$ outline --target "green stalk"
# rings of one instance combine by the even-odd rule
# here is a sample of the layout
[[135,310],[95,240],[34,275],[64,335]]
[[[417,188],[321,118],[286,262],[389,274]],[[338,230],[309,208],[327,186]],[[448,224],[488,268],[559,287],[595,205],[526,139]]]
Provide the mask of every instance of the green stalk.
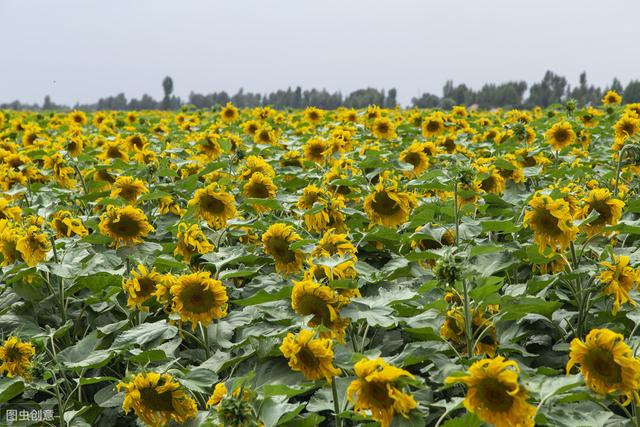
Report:
[[341,421],[339,416],[340,410],[336,383],[336,379],[334,375],[331,382],[332,390],[334,408],[335,422],[336,427],[340,427],[341,425]]
[[465,278],[462,279],[463,289],[465,324],[465,335],[467,346],[467,354],[469,358],[473,357],[474,346],[473,343],[472,320],[471,309],[470,304],[469,291],[467,281]]
[[204,346],[206,361],[210,358],[209,338],[208,331],[208,327],[204,326],[201,322],[200,327],[203,338],[203,348]]

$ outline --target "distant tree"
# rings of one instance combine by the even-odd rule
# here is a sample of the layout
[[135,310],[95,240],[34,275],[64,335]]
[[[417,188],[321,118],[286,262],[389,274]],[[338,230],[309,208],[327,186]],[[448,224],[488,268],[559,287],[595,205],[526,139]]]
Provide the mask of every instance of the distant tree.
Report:
[[411,100],[413,106],[419,108],[437,108],[440,104],[440,98],[436,95],[428,93],[423,93],[419,98],[415,97]]
[[631,80],[627,85],[624,90],[624,94],[623,101],[625,103],[636,103],[640,102],[640,81],[636,80]]
[[552,104],[562,102],[567,86],[567,81],[564,77],[557,75],[551,71],[547,71],[544,76],[541,82],[531,85],[530,94],[526,104],[530,107],[537,106],[546,107]]

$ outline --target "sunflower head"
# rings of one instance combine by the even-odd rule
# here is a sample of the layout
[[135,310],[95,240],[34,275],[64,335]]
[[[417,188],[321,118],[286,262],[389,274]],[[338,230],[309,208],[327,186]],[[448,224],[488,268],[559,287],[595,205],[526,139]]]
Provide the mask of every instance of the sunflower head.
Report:
[[22,259],[30,266],[35,266],[46,258],[46,255],[51,248],[51,244],[47,235],[41,232],[39,227],[34,226],[30,226],[25,229],[23,234],[18,239],[15,246],[17,250],[21,255]]
[[239,112],[238,110],[232,103],[228,102],[225,107],[221,110],[220,115],[223,121],[230,123],[236,121],[239,116]]
[[605,105],[616,105],[621,104],[622,100],[622,97],[614,90],[609,90],[604,96],[602,99],[602,103]]
[[578,230],[574,224],[569,205],[564,199],[554,199],[547,195],[536,194],[529,203],[530,210],[525,213],[523,224],[533,229],[534,235],[534,240],[538,244],[540,253],[543,253],[546,248],[550,247],[552,251],[556,250],[557,245],[563,250],[567,248],[571,242],[575,240]]
[[612,313],[615,315],[623,304],[628,303],[632,306],[636,305],[629,293],[640,284],[640,270],[633,269],[629,264],[630,260],[629,257],[623,255],[619,256],[613,255],[613,262],[604,261],[599,264],[605,269],[596,277],[600,282],[604,284],[603,294],[608,296],[613,294],[614,298]]
[[313,315],[309,322],[309,326],[313,327],[321,325],[331,332],[321,332],[321,337],[334,337],[343,343],[345,330],[349,320],[339,317],[339,309],[342,302],[338,294],[330,287],[326,285],[320,284],[312,280],[304,280],[294,283],[291,297],[293,310],[298,314],[304,316]]
[[170,289],[173,304],[172,311],[179,314],[182,321],[191,321],[194,331],[199,321],[206,327],[215,319],[226,317],[228,305],[228,296],[225,288],[219,280],[212,279],[209,272],[205,271],[201,271],[178,277],[177,281]]
[[180,223],[178,227],[177,244],[173,255],[181,255],[185,261],[189,261],[194,254],[205,254],[211,252],[214,248],[202,231],[198,224],[193,224],[189,225],[185,223]]
[[[249,198],[266,199],[275,199],[277,188],[270,177],[266,176],[260,172],[255,172],[243,186],[243,192],[245,196]],[[253,204],[254,209],[259,212],[265,212],[270,209],[266,206],[258,204]]]
[[14,336],[10,336],[0,348],[0,376],[5,374],[9,377],[20,376],[27,378],[29,377],[28,371],[31,367],[31,360],[35,354],[35,349],[31,343],[27,342],[23,342],[18,338]]
[[145,184],[139,179],[127,176],[119,176],[113,184],[110,197],[114,198],[119,196],[126,200],[128,204],[135,204],[140,195],[149,191]]
[[614,198],[611,192],[605,188],[593,188],[590,192],[588,196],[582,199],[583,205],[579,213],[581,217],[586,218],[590,213],[595,211],[598,215],[596,219],[584,225],[589,236],[593,236],[601,231],[603,227],[608,225],[612,226],[617,224],[621,217],[625,203],[621,200]]
[[228,220],[234,218],[237,214],[234,196],[228,192],[218,184],[214,182],[206,187],[197,190],[192,198],[188,203],[189,206],[197,206],[199,216],[205,219],[211,226],[219,229],[225,227]]
[[130,308],[137,308],[143,311],[148,311],[148,307],[143,304],[156,294],[157,287],[162,281],[162,276],[154,269],[148,270],[144,265],[140,264],[137,268],[137,270],[131,270],[132,278],[128,280],[123,280],[123,289],[129,298],[127,303]]
[[403,224],[407,221],[412,210],[417,204],[417,200],[414,194],[399,191],[397,183],[392,180],[382,179],[376,185],[373,192],[366,197],[364,201],[364,209],[372,224],[379,224],[393,228]]
[[332,340],[324,338],[314,339],[314,332],[307,330],[303,330],[296,335],[289,333],[282,342],[280,349],[283,354],[288,360],[288,364],[292,370],[302,372],[305,377],[310,380],[314,380],[324,378],[328,383],[332,382],[334,376],[339,375],[341,371],[333,366],[333,359]]
[[99,228],[101,233],[111,238],[115,247],[126,246],[138,244],[143,242],[143,238],[155,230],[149,223],[146,216],[142,210],[131,206],[119,207],[109,205],[106,211],[101,214]]
[[66,237],[79,236],[83,237],[88,235],[88,231],[79,218],[74,218],[70,212],[66,210],[60,210],[51,215],[49,224],[56,233],[57,237]]
[[545,137],[548,144],[552,146],[554,150],[559,151],[575,142],[577,136],[570,123],[566,121],[562,121],[555,124],[545,133]]
[[304,253],[298,249],[291,249],[289,245],[302,239],[294,230],[292,226],[281,223],[273,223],[262,236],[262,242],[266,253],[274,258],[276,271],[285,274],[285,275],[299,271],[302,266],[304,258]]
[[393,139],[397,138],[397,135],[394,122],[387,117],[379,117],[374,120],[371,126],[371,130],[374,136],[380,139]]

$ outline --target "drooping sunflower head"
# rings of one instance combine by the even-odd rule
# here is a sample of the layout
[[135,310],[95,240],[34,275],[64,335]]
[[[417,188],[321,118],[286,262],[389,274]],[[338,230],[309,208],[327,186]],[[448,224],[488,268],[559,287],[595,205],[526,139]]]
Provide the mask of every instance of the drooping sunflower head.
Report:
[[623,255],[619,256],[613,255],[613,262],[602,261],[600,265],[605,268],[596,278],[605,285],[603,292],[604,295],[613,295],[614,297],[612,312],[615,315],[623,304],[628,303],[632,306],[637,306],[629,293],[640,284],[640,271],[629,266],[630,258]]
[[392,366],[380,358],[371,360],[364,358],[355,364],[354,368],[357,378],[351,382],[347,389],[347,397],[354,405],[355,412],[361,414],[368,410],[374,420],[379,421],[382,427],[390,426],[395,413],[407,418],[410,412],[417,407],[417,403],[411,394],[404,392],[399,382],[402,378],[415,379],[412,374],[402,369]]
[[330,257],[334,255],[338,255],[342,256],[349,255],[355,257],[357,250],[348,238],[346,234],[337,233],[335,229],[329,229],[324,233],[322,237],[318,242],[312,253],[312,256],[317,257]]
[[125,142],[129,149],[133,151],[140,151],[148,144],[148,140],[146,136],[142,134],[133,134],[126,137]]
[[590,237],[600,232],[605,225],[616,225],[622,216],[622,210],[626,204],[622,200],[616,199],[608,189],[604,188],[596,188],[591,190],[587,197],[583,198],[583,205],[579,215],[584,218],[588,217],[590,213],[595,211],[598,215],[598,217],[584,226]]
[[554,199],[547,195],[536,194],[529,203],[530,209],[525,214],[523,223],[534,231],[534,240],[538,245],[541,254],[549,246],[555,252],[557,245],[563,250],[567,248],[571,242],[575,240],[578,230],[573,221],[568,203],[563,199]]
[[199,321],[204,326],[208,326],[213,320],[222,318],[227,315],[228,301],[228,296],[225,288],[219,280],[212,279],[209,272],[201,271],[178,277],[177,281],[170,289],[173,304],[172,311],[179,314],[182,321],[191,321],[194,331]]
[[158,204],[159,204],[158,208],[161,215],[174,214],[172,215],[181,216],[184,210],[183,210],[179,203],[174,200],[171,196],[167,195],[162,197],[158,200]]
[[298,249],[291,249],[289,245],[302,239],[295,231],[292,226],[281,223],[273,223],[262,236],[262,242],[266,253],[274,258],[276,271],[285,275],[299,271],[301,269],[304,258],[304,253]]
[[193,224],[189,225],[185,223],[180,223],[178,227],[177,240],[177,244],[173,255],[181,255],[185,261],[189,261],[194,254],[205,254],[211,252],[214,248],[201,229],[198,224]]
[[61,210],[53,213],[50,218],[50,225],[53,230],[55,230],[58,237],[66,237],[79,236],[83,237],[88,235],[88,231],[79,218],[74,218],[69,210]]
[[271,165],[263,158],[258,156],[248,156],[244,164],[239,168],[238,173],[239,178],[245,180],[249,179],[253,173],[258,172],[262,173],[262,174],[271,178],[275,177],[275,171]]
[[15,206],[11,206],[9,200],[3,197],[0,197],[0,220],[4,219],[19,222],[21,217],[22,211],[21,207]]
[[525,389],[518,383],[519,367],[515,361],[507,361],[501,355],[491,359],[484,359],[473,363],[469,369],[467,375],[450,377],[446,378],[445,383],[465,383],[468,388],[466,397],[463,404],[467,410],[476,414],[480,419],[497,427],[519,426],[533,427],[536,408],[527,402],[528,395]]
[[189,206],[197,206],[199,216],[205,219],[211,227],[222,228],[226,226],[228,220],[234,218],[237,214],[234,196],[226,191],[218,184],[214,182],[206,187],[197,190],[192,198],[188,203]]
[[101,214],[99,228],[101,233],[111,238],[115,247],[134,245],[142,242],[144,237],[156,230],[149,223],[147,217],[141,209],[132,206],[118,207],[109,204],[106,211]]
[[253,135],[255,144],[277,145],[279,136],[278,132],[266,124],[261,125]]
[[46,255],[51,248],[51,244],[49,239],[46,234],[41,232],[40,228],[35,226],[29,226],[24,231],[17,241],[16,246],[17,251],[21,254],[23,260],[30,266],[35,266],[46,258]]
[[414,194],[399,191],[396,182],[384,179],[378,182],[375,187],[373,192],[366,197],[364,201],[364,209],[372,224],[379,224],[394,228],[405,223],[407,221],[412,210],[417,205],[417,200]]
[[217,133],[209,132],[202,135],[199,139],[196,146],[199,152],[203,153],[208,159],[213,160],[217,159],[223,152],[220,142],[222,136]]
[[127,176],[121,176],[116,179],[113,185],[110,197],[114,198],[117,197],[121,197],[126,200],[130,204],[135,204],[139,196],[149,191],[143,181],[139,179]]
[[504,178],[500,173],[498,169],[494,166],[487,166],[484,165],[476,167],[476,169],[481,176],[480,184],[480,188],[484,191],[488,193],[498,194],[502,194],[506,187],[506,182]]
[[340,299],[337,293],[329,286],[317,283],[311,280],[305,280],[294,282],[291,298],[293,311],[302,316],[313,315],[309,322],[309,326],[313,327],[321,325],[330,330],[329,334],[321,332],[321,336],[326,337],[333,336],[341,342],[344,340],[345,329],[348,323],[348,319],[341,318],[339,315]]
[[292,370],[300,372],[309,380],[314,380],[324,378],[328,383],[332,382],[334,376],[340,375],[341,371],[333,366],[333,362],[334,354],[332,348],[333,344],[331,339],[324,338],[314,339],[314,333],[309,330],[302,330],[296,335],[290,333],[285,337],[279,349],[287,359],[289,365]]
[[133,410],[139,419],[151,427],[163,427],[172,420],[181,425],[188,420],[195,417],[197,413],[197,406],[195,400],[189,396],[177,381],[169,374],[161,374],[151,372],[138,374],[128,382],[120,382],[117,386],[118,391],[124,390],[125,394],[122,406],[126,414]]
[[22,342],[17,336],[10,336],[0,348],[0,375],[7,375],[8,377],[19,376],[27,378],[29,377],[28,371],[31,367],[31,360],[35,354],[35,349],[31,343],[27,342]]
[[632,349],[625,343],[622,335],[607,329],[592,329],[588,334],[584,342],[578,338],[574,338],[570,346],[569,360],[566,366],[568,374],[574,365],[578,365],[587,385],[595,392],[602,395],[609,394],[615,394],[626,397],[625,405],[634,399],[639,400],[637,391],[640,386],[640,360],[634,356]]
[[569,122],[565,121],[562,121],[555,124],[545,133],[545,137],[548,144],[552,146],[554,150],[559,151],[568,146],[574,143],[576,139],[576,134],[573,128]]

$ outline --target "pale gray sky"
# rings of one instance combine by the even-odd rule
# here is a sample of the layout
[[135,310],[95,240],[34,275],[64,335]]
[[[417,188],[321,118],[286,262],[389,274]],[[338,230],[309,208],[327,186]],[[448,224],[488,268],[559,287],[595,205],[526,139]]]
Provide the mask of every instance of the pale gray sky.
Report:
[[41,102],[48,93],[53,101],[67,104],[93,102],[100,97],[124,92],[129,98],[148,93],[159,99],[162,94],[161,81],[166,74],[174,78],[175,93],[185,99],[191,90],[202,93],[224,90],[233,93],[239,89],[262,92],[293,86],[347,92],[361,87],[397,88],[400,102],[406,103],[419,92],[428,91],[439,95],[447,78],[478,89],[483,83],[513,80],[539,81],[548,68],[576,83],[580,72],[586,70],[590,81],[604,87],[616,76],[624,83],[640,77],[640,0],[396,0],[390,1],[362,0],[232,0],[226,1],[172,0],[0,0],[0,102],[12,101]]

